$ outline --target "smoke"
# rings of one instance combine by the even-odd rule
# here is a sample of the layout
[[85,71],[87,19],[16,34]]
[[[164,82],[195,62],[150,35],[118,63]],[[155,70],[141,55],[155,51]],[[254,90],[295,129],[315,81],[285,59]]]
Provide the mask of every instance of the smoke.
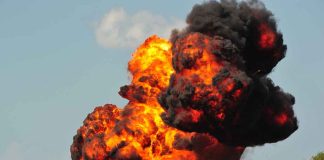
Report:
[[202,4],[195,5],[189,14],[186,21],[188,25],[182,32],[174,31],[171,40],[174,42],[177,38],[192,32],[198,32],[211,37],[216,36],[220,36],[232,42],[239,49],[239,53],[232,53],[235,54],[239,54],[243,59],[245,69],[248,74],[252,75],[256,74],[262,76],[268,74],[284,56],[287,48],[283,41],[282,34],[277,29],[277,25],[272,13],[265,8],[263,3],[257,0],[237,2],[234,0],[223,0],[220,2],[214,1],[206,2]]
[[187,18],[188,27],[181,31],[174,31],[171,40],[173,44],[173,66],[176,72],[172,76],[168,89],[160,95],[159,101],[166,112],[162,115],[165,122],[174,127],[189,132],[208,133],[218,138],[222,143],[234,146],[251,146],[274,142],[285,139],[298,128],[297,121],[292,107],[296,100],[291,94],[283,92],[281,88],[275,85],[267,75],[285,55],[287,46],[283,43],[282,35],[278,30],[273,14],[264,7],[263,3],[256,0],[239,2],[232,0],[223,0],[220,2],[212,1],[194,6]]

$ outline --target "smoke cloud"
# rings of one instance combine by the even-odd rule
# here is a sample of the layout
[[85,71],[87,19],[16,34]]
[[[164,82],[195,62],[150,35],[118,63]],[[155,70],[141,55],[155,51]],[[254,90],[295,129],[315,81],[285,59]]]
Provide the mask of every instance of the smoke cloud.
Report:
[[282,34],[277,29],[277,25],[272,13],[266,9],[262,3],[256,0],[239,2],[232,0],[223,0],[220,2],[212,1],[194,6],[187,18],[188,27],[181,31],[174,31],[171,40],[173,44],[173,66],[176,72],[172,76],[168,89],[162,93],[159,100],[166,111],[162,116],[165,122],[172,126],[185,131],[192,132],[209,133],[217,138],[223,143],[236,146],[251,146],[274,142],[285,139],[297,129],[297,121],[292,107],[296,100],[291,94],[283,92],[281,88],[275,85],[267,75],[285,55],[287,47],[283,42]]

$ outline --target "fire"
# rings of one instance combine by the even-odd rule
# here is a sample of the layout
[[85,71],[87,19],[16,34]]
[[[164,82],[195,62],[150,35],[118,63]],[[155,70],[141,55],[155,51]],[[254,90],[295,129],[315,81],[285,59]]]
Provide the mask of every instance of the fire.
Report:
[[276,44],[274,44],[276,39],[276,35],[275,34],[267,24],[261,24],[259,28],[260,32],[261,32],[259,44],[261,48],[271,48]]
[[132,59],[128,65],[128,69],[132,74],[133,78],[132,79],[132,83],[136,86],[142,86],[146,93],[150,93],[145,98],[151,99],[151,100],[156,102],[156,97],[160,91],[168,86],[170,76],[174,71],[171,62],[172,55],[171,48],[171,43],[166,40],[159,38],[156,36],[152,36],[145,41],[144,44],[139,47],[133,55]]
[[177,46],[176,46],[178,50],[182,52],[181,54],[176,54],[175,52],[176,60],[174,61],[177,61],[181,58],[177,56],[185,56],[187,61],[190,63],[187,65],[192,65],[192,67],[190,66],[183,66],[179,64],[178,70],[181,70],[180,76],[187,76],[192,77],[192,80],[202,81],[207,84],[211,84],[213,80],[209,77],[211,77],[220,71],[221,67],[220,63],[216,61],[216,59],[214,55],[209,53],[210,49],[209,51],[207,47],[204,51],[202,48],[204,47],[197,47],[196,44],[199,43],[204,46],[212,47],[214,44],[215,49],[218,49],[219,44],[215,43],[211,44],[213,42],[208,39],[201,39],[199,34],[192,34],[177,44],[182,44]]
[[131,78],[131,83],[120,88],[119,94],[130,101],[123,109],[109,103],[96,109],[88,115],[74,137],[71,147],[71,156],[73,160],[183,160],[239,160],[246,146],[253,146],[277,142],[285,139],[298,129],[297,119],[294,114],[293,107],[295,100],[291,94],[285,92],[267,76],[282,58],[284,58],[287,47],[283,42],[282,34],[277,30],[275,22],[270,11],[254,6],[260,6],[259,1],[239,2],[233,1],[212,1],[194,6],[192,11],[187,18],[188,25],[184,30],[173,32],[170,41],[154,36],[149,37],[133,54],[128,66]]
[[[157,96],[168,86],[169,80],[174,71],[172,65],[172,58],[171,45],[168,41],[155,36],[151,36],[136,50],[128,65],[128,69],[132,75],[132,80],[130,85],[122,87],[120,93],[122,96],[130,100],[123,110],[119,109],[113,105],[106,105],[102,107],[97,107],[93,113],[89,114],[82,127],[78,130],[78,134],[74,138],[74,142],[71,147],[72,159],[77,160],[81,160],[90,159],[94,160],[115,159],[172,160],[179,160],[184,159],[193,160],[198,159],[196,152],[205,148],[212,148],[219,147],[226,151],[230,151],[231,154],[238,156],[243,152],[244,148],[235,148],[227,147],[221,144],[214,138],[206,134],[201,134],[181,131],[168,125],[161,119],[161,115],[164,111],[157,100]],[[196,146],[196,144],[189,145],[190,141],[198,138],[208,139],[208,143],[196,149],[183,148]],[[194,115],[193,120],[197,122],[202,113],[193,110]],[[214,151],[204,151],[208,156]],[[206,66],[207,69],[214,66]],[[198,70],[194,73],[203,72]],[[210,65],[206,63],[200,62],[206,65]]]
[[288,120],[288,116],[284,113],[283,113],[279,114],[279,115],[275,117],[275,121],[280,125],[284,125],[287,121]]
[[[156,98],[160,91],[168,86],[170,76],[174,71],[171,62],[171,43],[156,36],[152,36],[145,41],[135,52],[132,59],[129,63],[128,69],[132,74],[132,82],[131,86],[136,86],[136,89],[129,89],[123,96],[131,100],[123,111],[114,107],[109,105],[102,108],[98,108],[92,113],[88,117],[85,121],[85,125],[78,130],[78,133],[82,135],[82,140],[90,140],[90,143],[83,144],[83,155],[79,155],[72,159],[98,159],[98,160],[107,158],[107,154],[112,156],[108,158],[117,157],[123,157],[126,159],[152,159],[170,159],[179,158],[195,159],[194,154],[187,151],[175,150],[172,146],[175,135],[180,134],[186,134],[164,124],[160,116],[163,111]],[[140,90],[141,97],[137,100],[136,94]],[[72,146],[70,151],[74,152],[77,146]],[[101,134],[97,138],[93,136]],[[120,129],[115,127],[119,124]]]

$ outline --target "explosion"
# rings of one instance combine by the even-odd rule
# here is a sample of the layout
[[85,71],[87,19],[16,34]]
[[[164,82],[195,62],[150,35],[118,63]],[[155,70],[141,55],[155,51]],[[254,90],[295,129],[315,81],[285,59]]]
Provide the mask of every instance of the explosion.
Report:
[[238,160],[246,147],[271,143],[286,139],[298,128],[297,121],[292,108],[295,101],[293,96],[284,92],[277,86],[267,76],[281,59],[285,57],[286,47],[283,43],[282,34],[277,30],[276,23],[271,12],[267,10],[261,2],[257,1],[237,2],[233,0],[224,0],[220,2],[212,1],[194,6],[187,18],[188,27],[180,31],[176,30],[172,33],[170,41],[154,36],[149,37],[134,53],[128,64],[128,69],[132,76],[131,84],[121,87],[119,94],[130,101],[122,110],[111,104],[98,107],[85,118],[82,126],[74,137],[71,147],[71,156],[73,160],[175,160],[179,159],[202,160]]

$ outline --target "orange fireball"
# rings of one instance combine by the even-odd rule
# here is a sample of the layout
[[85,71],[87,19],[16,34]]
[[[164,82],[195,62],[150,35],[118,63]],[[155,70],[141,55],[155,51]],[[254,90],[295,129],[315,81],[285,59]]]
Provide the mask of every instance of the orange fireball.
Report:
[[[131,84],[121,88],[120,95],[130,100],[129,103],[122,110],[113,105],[108,104],[102,107],[97,107],[94,112],[90,113],[85,121],[83,126],[78,130],[78,134],[74,138],[74,142],[71,147],[72,160],[104,160],[108,159],[115,160],[134,159],[153,160],[167,160],[186,159],[190,160],[201,159],[202,156],[214,155],[212,148],[222,148],[232,154],[236,158],[240,156],[244,149],[238,148],[227,147],[221,144],[214,138],[207,134],[203,134],[184,132],[171,127],[164,123],[160,115],[164,111],[157,100],[157,96],[167,87],[172,73],[174,73],[171,60],[172,58],[171,45],[168,41],[155,36],[151,36],[133,53],[133,57],[128,64],[128,68],[132,76]],[[196,138],[205,139],[205,142],[195,144]],[[205,155],[197,155],[196,152],[205,152]]]

